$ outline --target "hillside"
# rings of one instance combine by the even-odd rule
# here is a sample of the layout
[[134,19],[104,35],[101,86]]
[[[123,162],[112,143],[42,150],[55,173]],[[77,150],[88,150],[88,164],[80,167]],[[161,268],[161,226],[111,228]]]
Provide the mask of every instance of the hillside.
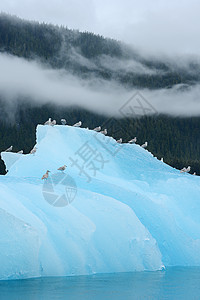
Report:
[[62,27],[25,21],[15,17],[4,14],[0,14],[0,51],[28,59],[32,59],[39,58],[43,64],[47,64],[57,69],[62,68],[82,77],[96,76],[100,78],[117,81],[126,86],[131,87],[157,89],[155,88],[171,87],[176,84],[182,83],[185,84],[193,84],[200,79],[199,65],[197,65],[197,61],[193,60],[189,62],[187,68],[180,66],[175,66],[174,62],[165,62],[154,58],[151,60],[140,56],[138,52],[134,50],[130,47],[117,41],[87,32],[81,32]]

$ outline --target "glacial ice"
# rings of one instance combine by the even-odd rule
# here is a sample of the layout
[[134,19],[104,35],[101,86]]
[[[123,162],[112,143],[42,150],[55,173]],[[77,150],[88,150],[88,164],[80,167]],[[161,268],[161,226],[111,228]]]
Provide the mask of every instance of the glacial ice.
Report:
[[[151,153],[135,144],[117,144],[115,140],[111,138],[87,129],[61,125],[51,126],[38,125],[36,132],[36,142],[37,152],[34,154],[0,153],[9,173],[0,177],[0,279],[18,279],[45,276],[57,276],[82,275],[99,273],[160,270],[165,266],[200,266],[200,177],[184,174],[153,157]],[[40,180],[46,170],[50,170],[50,177],[45,181]],[[57,171],[57,168],[65,164],[67,168],[64,173]]]

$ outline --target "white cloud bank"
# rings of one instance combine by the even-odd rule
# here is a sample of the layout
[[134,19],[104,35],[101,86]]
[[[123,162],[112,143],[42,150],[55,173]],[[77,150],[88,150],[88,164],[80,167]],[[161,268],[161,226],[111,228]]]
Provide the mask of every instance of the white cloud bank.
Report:
[[[84,80],[71,75],[64,70],[55,70],[45,67],[34,61],[30,61],[5,54],[0,54],[0,64],[1,68],[0,77],[0,92],[9,104],[14,103],[16,99],[22,97],[33,103],[38,104],[53,103],[57,105],[72,106],[78,106],[97,113],[120,116],[119,110],[130,97],[136,93],[136,90],[127,90],[115,82],[102,80],[95,78]],[[157,112],[174,115],[187,116],[200,116],[200,85],[184,89],[178,88],[157,90],[151,91],[147,89],[140,91],[144,98],[154,107]]]

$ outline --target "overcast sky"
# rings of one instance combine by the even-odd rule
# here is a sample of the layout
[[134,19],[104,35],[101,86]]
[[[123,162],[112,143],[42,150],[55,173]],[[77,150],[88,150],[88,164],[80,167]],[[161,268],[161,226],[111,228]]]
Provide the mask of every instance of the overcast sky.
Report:
[[185,54],[200,54],[200,41],[199,37],[200,21],[199,15],[200,9],[200,0],[109,0],[14,0],[0,0],[0,11],[16,15],[26,19],[37,20],[61,25],[66,25],[70,28],[90,31],[121,40],[133,45],[138,48],[148,53]]

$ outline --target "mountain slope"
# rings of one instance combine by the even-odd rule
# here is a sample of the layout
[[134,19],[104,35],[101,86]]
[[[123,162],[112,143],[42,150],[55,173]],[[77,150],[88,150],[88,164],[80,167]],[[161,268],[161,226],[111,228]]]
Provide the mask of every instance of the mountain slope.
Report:
[[87,32],[81,32],[62,27],[25,21],[18,18],[4,14],[0,14],[0,51],[29,59],[39,59],[44,64],[49,64],[54,68],[64,68],[70,72],[79,76],[84,77],[97,76],[97,77],[112,80],[119,82],[124,86],[141,88],[146,87],[151,89],[169,87],[179,83],[192,84],[200,80],[199,64],[195,61],[190,61],[186,68],[182,66],[175,66],[174,62],[169,62],[156,59],[146,59],[142,57],[134,50],[130,47],[117,41]]

